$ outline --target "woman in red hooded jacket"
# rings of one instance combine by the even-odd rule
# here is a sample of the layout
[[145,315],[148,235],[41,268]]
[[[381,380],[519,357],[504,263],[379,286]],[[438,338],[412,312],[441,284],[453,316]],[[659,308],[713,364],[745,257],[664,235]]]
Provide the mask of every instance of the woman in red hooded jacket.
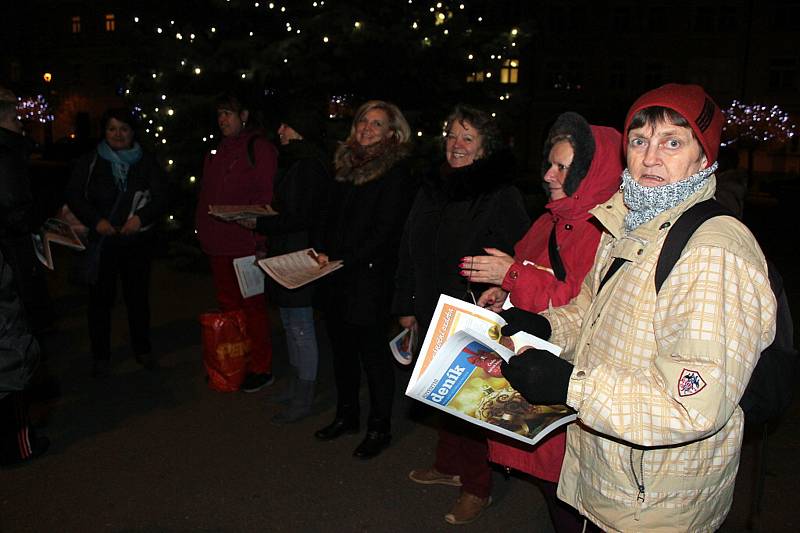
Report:
[[[613,128],[590,125],[579,114],[568,112],[559,116],[550,131],[544,147],[543,182],[550,198],[546,213],[536,220],[524,237],[516,244],[514,258],[495,249],[485,249],[489,255],[466,258],[461,264],[471,265],[471,270],[462,272],[472,281],[497,285],[483,292],[478,303],[499,312],[509,295],[511,304],[526,311],[537,312],[567,303],[579,292],[583,279],[592,266],[602,230],[588,210],[608,199],[619,187],[623,164],[620,133]],[[489,439],[489,456],[491,461],[535,476],[547,502],[556,531],[580,531],[584,521],[575,510],[556,499],[556,489],[564,455],[566,429],[562,428],[533,448],[516,442]]]

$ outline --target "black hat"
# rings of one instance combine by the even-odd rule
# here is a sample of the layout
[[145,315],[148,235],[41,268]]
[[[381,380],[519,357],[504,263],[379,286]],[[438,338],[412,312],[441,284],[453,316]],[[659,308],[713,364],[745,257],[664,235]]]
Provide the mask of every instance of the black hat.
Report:
[[307,140],[315,140],[319,139],[323,136],[324,124],[324,118],[321,112],[312,106],[295,103],[286,106],[280,115],[280,122],[290,127]]

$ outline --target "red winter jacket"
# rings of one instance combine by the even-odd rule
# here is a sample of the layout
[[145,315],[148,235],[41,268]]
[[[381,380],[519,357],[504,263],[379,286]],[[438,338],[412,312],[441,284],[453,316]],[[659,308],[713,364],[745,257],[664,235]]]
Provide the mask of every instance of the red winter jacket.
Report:
[[[599,126],[590,126],[595,142],[595,153],[587,173],[572,196],[549,202],[546,207],[549,211],[537,219],[525,235],[515,246],[515,263],[510,267],[502,284],[503,289],[510,292],[511,302],[517,307],[533,312],[540,312],[551,306],[556,307],[566,304],[579,292],[584,278],[592,267],[602,231],[600,226],[588,211],[605,201],[619,189],[623,167],[620,133],[616,129]],[[566,431],[561,430],[549,436],[533,448],[509,440],[501,442],[489,439],[489,460],[552,482],[558,481],[564,455]],[[554,225],[561,259],[567,275],[565,281],[558,281],[552,273],[548,250],[548,240]]]
[[[223,138],[214,154],[208,154],[204,162],[203,177],[196,212],[196,226],[202,249],[206,254],[214,256],[245,256],[254,254],[258,245],[263,242],[264,238],[234,222],[223,222],[208,215],[208,205],[257,205],[269,204],[272,200],[273,180],[277,166],[277,149],[258,131],[246,130],[236,136]],[[257,137],[253,143],[253,164],[248,159],[248,140],[253,137]]]

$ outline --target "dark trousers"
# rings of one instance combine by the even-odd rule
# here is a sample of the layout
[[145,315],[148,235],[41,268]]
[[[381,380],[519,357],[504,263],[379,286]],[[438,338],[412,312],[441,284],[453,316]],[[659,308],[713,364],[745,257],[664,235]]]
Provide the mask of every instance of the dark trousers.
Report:
[[440,472],[451,475],[459,475],[462,483],[462,491],[483,498],[489,497],[491,490],[491,470],[488,460],[488,445],[485,432],[482,428],[475,426],[450,415],[442,415],[434,467]]
[[385,324],[381,322],[375,325],[365,326],[352,325],[334,316],[327,316],[327,327],[333,353],[334,372],[337,389],[337,418],[358,419],[360,411],[359,400],[360,379],[362,365],[366,374],[369,389],[370,407],[367,429],[385,432],[390,430],[393,397],[394,393],[394,374],[388,343]]
[[[585,533],[602,533],[601,529],[587,519],[580,515],[577,510],[561,500],[557,496],[557,489],[558,483],[556,483],[534,478],[535,482],[543,494],[554,528],[557,533],[580,533],[585,531]],[[584,522],[587,528],[584,531]]]
[[32,447],[32,431],[29,424],[28,413],[28,406],[24,392],[11,392],[0,399],[0,464],[9,464],[29,458],[33,452]]
[[101,251],[97,281],[89,289],[88,321],[92,350],[94,359],[109,359],[111,351],[111,311],[116,298],[117,280],[121,280],[123,296],[126,306],[132,348],[137,355],[151,352],[149,293],[151,262],[151,241],[145,240],[129,244],[113,243],[108,240]]

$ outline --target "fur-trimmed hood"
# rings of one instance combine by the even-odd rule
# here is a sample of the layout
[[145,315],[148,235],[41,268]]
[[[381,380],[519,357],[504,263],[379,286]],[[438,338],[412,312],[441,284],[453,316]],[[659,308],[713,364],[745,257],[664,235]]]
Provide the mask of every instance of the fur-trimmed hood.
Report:
[[502,149],[485,158],[477,159],[470,165],[458,168],[451,168],[447,162],[443,162],[439,167],[434,170],[425,182],[425,186],[438,196],[442,196],[447,200],[470,200],[498,189],[513,182],[516,174],[516,161],[510,149]]
[[408,157],[412,151],[409,143],[397,144],[393,142],[384,142],[366,147],[361,147],[357,144],[341,143],[336,151],[334,159],[336,181],[343,182],[349,182],[357,186],[376,180],[388,172],[397,162]]
[[543,148],[542,171],[542,177],[549,168],[549,154],[553,145],[551,141],[555,136],[567,135],[572,138],[574,149],[573,159],[563,185],[563,189],[566,195],[570,196],[574,193],[589,170],[595,151],[595,144],[590,125],[582,116],[574,112],[565,112],[558,117],[549,132]]

